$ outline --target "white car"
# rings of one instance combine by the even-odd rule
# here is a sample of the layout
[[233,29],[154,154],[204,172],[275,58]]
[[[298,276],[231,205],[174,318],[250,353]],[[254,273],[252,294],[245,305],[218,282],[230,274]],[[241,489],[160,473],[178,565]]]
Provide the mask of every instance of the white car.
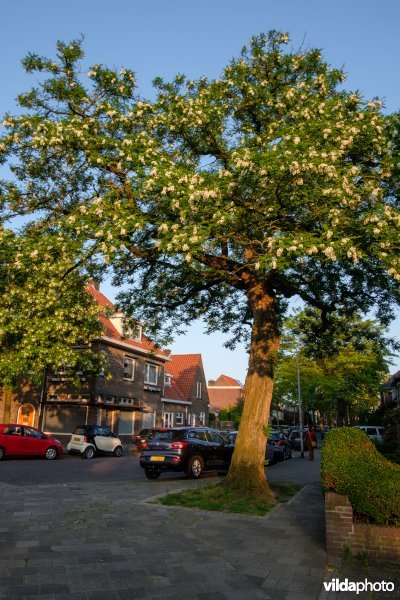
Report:
[[93,425],[81,425],[76,427],[67,446],[67,450],[69,454],[78,453],[84,458],[91,459],[98,453],[107,454],[111,454],[117,457],[123,456],[123,448],[120,439],[113,433],[109,427]]
[[384,427],[377,426],[371,425],[359,425],[355,427],[359,429],[360,429],[373,441],[383,442],[384,440],[384,431],[385,431]]

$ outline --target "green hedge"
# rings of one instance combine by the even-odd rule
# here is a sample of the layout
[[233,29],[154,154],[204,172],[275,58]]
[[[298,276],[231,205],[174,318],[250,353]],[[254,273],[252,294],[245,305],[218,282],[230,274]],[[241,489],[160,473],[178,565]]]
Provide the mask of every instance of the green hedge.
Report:
[[400,526],[400,466],[390,462],[380,454],[364,432],[356,428],[345,427],[333,429],[326,435],[322,452],[321,467],[322,484],[325,491],[333,490],[339,494],[347,496],[354,510],[360,515],[377,524]]

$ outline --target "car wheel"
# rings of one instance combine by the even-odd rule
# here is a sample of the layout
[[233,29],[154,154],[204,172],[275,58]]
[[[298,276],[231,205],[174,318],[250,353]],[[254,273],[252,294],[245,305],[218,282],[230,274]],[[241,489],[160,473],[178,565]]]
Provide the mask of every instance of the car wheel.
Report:
[[57,458],[57,449],[54,447],[50,447],[46,450],[45,454],[45,458],[48,460],[53,460]]
[[5,453],[4,448],[0,447],[0,461],[4,459],[5,457]]
[[203,459],[199,456],[197,456],[197,455],[190,458],[187,468],[186,473],[189,477],[196,478],[196,479],[200,477],[204,469],[204,463]]
[[95,450],[93,446],[88,446],[84,451],[82,454],[82,457],[86,459],[91,459],[93,458],[95,454]]
[[158,479],[160,476],[161,472],[158,470],[149,469],[145,469],[145,474],[148,479],[153,480]]
[[118,446],[114,449],[113,454],[116,457],[121,457],[123,454],[123,450],[122,446]]

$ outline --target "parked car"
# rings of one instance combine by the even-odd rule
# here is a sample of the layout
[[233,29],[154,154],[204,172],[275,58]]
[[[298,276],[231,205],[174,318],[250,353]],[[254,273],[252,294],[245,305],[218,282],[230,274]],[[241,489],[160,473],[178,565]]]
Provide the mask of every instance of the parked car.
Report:
[[[288,438],[288,440],[290,443],[292,450],[301,450],[301,445],[300,430],[298,429],[299,430],[292,431]],[[305,450],[307,449],[306,436],[305,432],[303,432],[303,446]]]
[[169,471],[184,472],[190,477],[197,478],[206,470],[226,470],[229,466],[231,455],[222,436],[214,430],[206,427],[185,427],[181,428],[168,428],[158,434],[148,442],[147,447],[140,455],[140,465],[144,470],[148,479],[157,479],[161,473]]
[[385,431],[384,427],[369,425],[359,425],[355,427],[359,429],[360,429],[373,441],[377,441],[382,443],[384,440],[384,431]]
[[17,424],[0,424],[0,461],[6,457],[17,456],[40,456],[49,460],[53,460],[62,455],[63,451],[61,442],[54,438],[35,428]]
[[93,425],[78,425],[75,429],[67,446],[67,451],[71,454],[75,453],[80,454],[82,458],[92,459],[97,453],[106,454],[111,454],[117,457],[123,456],[123,449],[121,441],[111,430],[110,427]]
[[[275,445],[271,444],[269,440],[267,440],[266,445],[265,456],[265,460],[268,464],[272,464],[276,461],[275,452]],[[238,431],[233,431],[228,434],[227,441],[227,445],[228,451],[232,456]]]
[[146,448],[148,441],[154,438],[154,436],[161,432],[163,430],[160,428],[145,428],[140,431],[135,437],[135,445],[138,451],[140,451]]
[[274,449],[274,461],[281,461],[292,458],[292,447],[290,442],[284,434],[280,433],[276,433],[269,436],[268,443],[272,445]]

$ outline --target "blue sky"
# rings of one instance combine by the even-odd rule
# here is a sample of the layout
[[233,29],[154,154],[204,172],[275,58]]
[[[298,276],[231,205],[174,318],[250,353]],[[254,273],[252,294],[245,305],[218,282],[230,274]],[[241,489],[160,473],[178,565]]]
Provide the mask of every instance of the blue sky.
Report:
[[[398,64],[400,52],[400,2],[396,0],[334,0],[279,0],[203,0],[199,2],[188,0],[154,0],[148,3],[136,0],[70,0],[64,3],[47,0],[5,2],[2,7],[2,30],[0,38],[0,74],[2,83],[0,114],[15,112],[15,99],[17,95],[35,82],[23,72],[19,62],[30,51],[46,55],[53,55],[56,40],[69,41],[84,34],[87,66],[96,63],[132,68],[136,72],[141,95],[152,96],[151,80],[158,75],[170,80],[176,73],[184,73],[190,77],[218,76],[228,61],[237,54],[251,36],[270,29],[277,29],[290,33],[293,49],[315,47],[321,48],[325,57],[333,66],[343,67],[348,76],[345,88],[360,90],[366,98],[381,97],[388,113],[399,110],[400,82]],[[242,347],[232,352],[222,348],[222,335],[204,336],[198,324],[191,328],[187,335],[176,340],[171,349],[177,353],[202,353],[207,378],[215,378],[222,372],[244,381],[248,358]],[[400,338],[400,318],[391,329],[391,334]],[[114,290],[104,286],[104,290],[112,299]],[[396,362],[393,369],[400,368]]]

